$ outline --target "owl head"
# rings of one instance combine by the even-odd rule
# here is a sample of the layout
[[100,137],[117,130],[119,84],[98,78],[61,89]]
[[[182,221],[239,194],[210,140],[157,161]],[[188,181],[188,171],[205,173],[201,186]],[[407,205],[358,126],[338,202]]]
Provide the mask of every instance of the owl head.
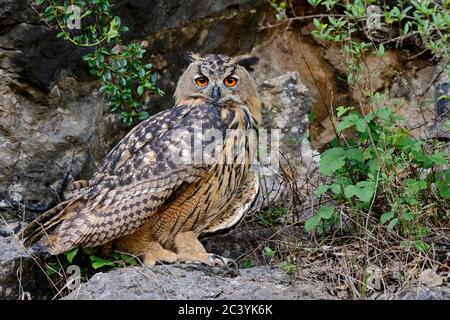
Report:
[[248,71],[253,71],[252,66],[259,61],[257,57],[246,55],[231,58],[225,55],[217,54],[209,54],[202,56],[190,53],[186,57],[189,63],[188,67],[179,79],[175,93],[175,101],[177,105],[182,104],[208,103],[220,105],[239,104],[245,104],[249,101],[257,96],[256,86]]

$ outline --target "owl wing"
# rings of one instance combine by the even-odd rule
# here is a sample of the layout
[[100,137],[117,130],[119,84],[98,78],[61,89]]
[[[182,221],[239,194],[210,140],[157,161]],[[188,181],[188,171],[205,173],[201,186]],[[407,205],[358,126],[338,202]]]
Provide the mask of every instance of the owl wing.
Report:
[[[48,250],[54,254],[62,253],[76,246],[96,246],[136,231],[181,185],[194,183],[202,179],[211,170],[211,165],[186,161],[189,157],[180,159],[180,150],[191,150],[205,129],[214,129],[223,136],[226,128],[220,119],[218,108],[207,104],[194,107],[178,106],[154,116],[143,122],[130,131],[107,156],[90,182],[88,190],[71,201],[60,213],[45,222],[42,229],[51,229],[48,245]],[[202,149],[209,141],[202,141]]]

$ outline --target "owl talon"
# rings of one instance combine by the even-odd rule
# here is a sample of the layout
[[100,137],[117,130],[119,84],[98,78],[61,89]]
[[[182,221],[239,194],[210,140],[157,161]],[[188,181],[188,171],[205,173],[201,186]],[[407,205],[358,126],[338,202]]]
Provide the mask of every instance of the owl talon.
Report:
[[[208,258],[208,264],[212,265],[212,266],[220,264],[225,271],[230,271],[230,269],[234,269],[237,273],[239,272],[239,268],[236,262],[232,259],[226,258],[216,254],[210,254]],[[220,263],[216,262],[220,261]]]
[[227,268],[227,265],[226,258],[222,257],[222,256],[214,254],[209,254],[208,259],[208,264],[212,266],[219,265],[220,263],[223,267]]

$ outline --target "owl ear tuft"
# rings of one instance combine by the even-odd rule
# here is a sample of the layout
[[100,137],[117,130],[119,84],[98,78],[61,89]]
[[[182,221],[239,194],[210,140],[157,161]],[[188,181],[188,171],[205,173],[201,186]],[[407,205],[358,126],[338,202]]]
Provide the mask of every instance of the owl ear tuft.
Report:
[[184,57],[183,57],[186,64],[189,64],[200,59],[200,55],[196,54],[195,53],[186,51],[185,53],[184,51]]
[[258,63],[259,59],[258,57],[251,55],[239,55],[241,56],[234,57],[231,62],[234,64],[235,64],[239,65],[243,67],[248,71],[254,71],[253,67],[251,67],[257,63]]

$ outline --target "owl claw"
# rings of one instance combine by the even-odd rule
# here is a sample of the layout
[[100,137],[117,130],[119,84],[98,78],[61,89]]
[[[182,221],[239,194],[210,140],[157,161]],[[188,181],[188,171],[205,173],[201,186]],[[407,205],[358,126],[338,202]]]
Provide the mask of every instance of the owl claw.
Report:
[[233,268],[237,273],[239,272],[239,268],[236,262],[232,259],[226,258],[219,255],[214,254],[210,254],[208,258],[208,264],[212,265],[212,266],[220,264],[224,270],[228,272],[229,271],[233,271]]

